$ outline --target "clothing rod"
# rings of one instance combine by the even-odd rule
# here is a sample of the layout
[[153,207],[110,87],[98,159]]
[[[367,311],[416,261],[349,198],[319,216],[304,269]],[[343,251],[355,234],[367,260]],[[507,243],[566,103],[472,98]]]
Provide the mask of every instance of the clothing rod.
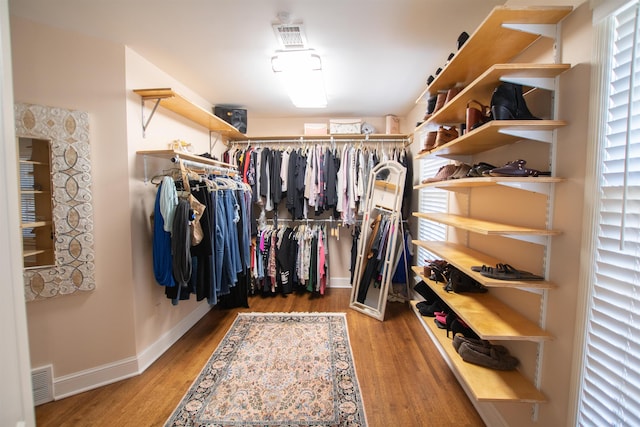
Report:
[[231,144],[245,144],[249,145],[256,144],[287,144],[291,145],[295,144],[318,143],[328,143],[332,144],[339,143],[354,143],[371,144],[382,143],[407,144],[411,141],[407,138],[387,138],[381,139],[377,138],[373,139],[366,139],[358,138],[348,139],[342,138],[338,139],[322,138],[302,138],[297,140],[293,139],[253,139],[231,142]]
[[[334,223],[337,225],[342,225],[344,220],[338,219],[315,219],[311,218],[305,219],[280,218],[276,219],[272,218],[268,218],[264,220],[267,222],[303,222],[326,223]],[[362,219],[357,219],[353,222],[358,223],[362,222]]]
[[238,172],[236,168],[232,167],[232,165],[228,165],[227,167],[212,165],[195,161],[190,160],[182,159],[178,156],[171,157],[171,162],[175,163],[182,162],[186,166],[200,167],[205,169],[214,170],[222,172],[231,172],[236,173]]

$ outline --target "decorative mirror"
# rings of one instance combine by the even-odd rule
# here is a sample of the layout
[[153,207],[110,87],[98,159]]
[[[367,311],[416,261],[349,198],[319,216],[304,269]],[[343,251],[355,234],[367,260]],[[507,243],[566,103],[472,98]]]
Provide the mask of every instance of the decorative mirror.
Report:
[[21,208],[25,296],[28,301],[95,289],[94,271],[93,218],[88,113],[59,108],[17,103],[15,107],[16,130],[19,158]]
[[386,161],[378,164],[370,172],[366,197],[366,202],[353,277],[350,307],[356,310],[382,321],[384,317],[389,286],[395,267],[396,253],[398,249],[396,242],[398,234],[403,235],[400,229],[401,221],[401,207],[405,181],[406,169],[399,163],[395,161]]

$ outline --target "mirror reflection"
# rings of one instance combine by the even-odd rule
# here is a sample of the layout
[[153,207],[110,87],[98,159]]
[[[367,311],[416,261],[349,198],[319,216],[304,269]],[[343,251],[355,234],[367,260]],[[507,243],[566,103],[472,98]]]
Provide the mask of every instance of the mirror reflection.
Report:
[[383,320],[389,286],[394,267],[393,262],[396,258],[397,245],[396,238],[400,232],[399,227],[401,223],[401,205],[406,169],[396,161],[387,161],[379,164],[371,170],[368,182],[365,210],[363,217],[362,229],[358,245],[358,251],[352,283],[352,290],[350,307],[367,315]]

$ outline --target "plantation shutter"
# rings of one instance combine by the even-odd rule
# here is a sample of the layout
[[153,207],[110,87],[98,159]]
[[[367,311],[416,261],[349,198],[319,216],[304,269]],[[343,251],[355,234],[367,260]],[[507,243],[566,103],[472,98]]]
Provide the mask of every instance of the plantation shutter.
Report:
[[[447,191],[434,188],[424,188],[419,191],[419,212],[446,212],[448,208],[448,198]],[[418,221],[418,240],[427,241],[444,241],[446,238],[446,227],[442,224],[420,218]],[[449,160],[433,156],[429,156],[421,160],[420,173],[420,182],[427,178],[435,176],[441,166],[449,163]],[[430,260],[436,258],[423,248],[418,246],[416,265],[425,265],[425,260]]]
[[640,63],[638,59],[640,47],[638,0],[611,14],[597,30],[609,37],[601,48],[603,61],[602,98],[608,101],[602,108],[602,129],[598,132],[597,187],[597,198],[594,210],[591,273],[588,281],[590,292],[587,310],[587,322],[577,419],[579,426],[640,426],[640,310]]

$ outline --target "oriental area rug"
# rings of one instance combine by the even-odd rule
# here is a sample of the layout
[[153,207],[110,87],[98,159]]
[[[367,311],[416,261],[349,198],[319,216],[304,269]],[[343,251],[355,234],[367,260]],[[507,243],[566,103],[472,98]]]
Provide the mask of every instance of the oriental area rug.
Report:
[[345,313],[239,313],[230,329],[174,412],[164,426],[366,426],[366,419],[349,340]]

